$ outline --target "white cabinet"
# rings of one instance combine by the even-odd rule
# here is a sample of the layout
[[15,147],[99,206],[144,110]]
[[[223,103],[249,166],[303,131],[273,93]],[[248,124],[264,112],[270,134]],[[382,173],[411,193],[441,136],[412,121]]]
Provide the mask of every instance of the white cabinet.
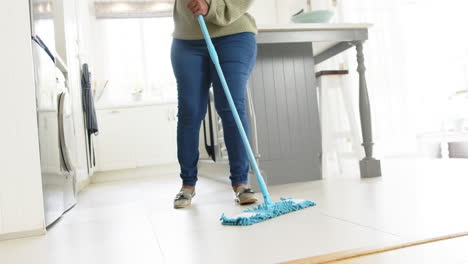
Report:
[[138,136],[135,141],[135,146],[136,166],[145,166],[157,164],[171,163],[176,161],[176,136],[175,107],[159,107],[149,106],[147,107],[135,108],[135,113],[139,120],[137,125],[138,131],[136,131]]
[[135,134],[133,131],[136,121],[132,116],[132,109],[127,109],[101,110],[97,111],[99,130],[99,134],[96,138],[96,160],[97,170],[108,170],[128,168],[132,168],[136,167],[135,155],[133,149]]
[[97,170],[102,171],[131,168],[176,162],[176,104],[165,104],[163,105],[152,105],[98,110],[97,113],[99,129],[99,134],[96,139],[96,156]]

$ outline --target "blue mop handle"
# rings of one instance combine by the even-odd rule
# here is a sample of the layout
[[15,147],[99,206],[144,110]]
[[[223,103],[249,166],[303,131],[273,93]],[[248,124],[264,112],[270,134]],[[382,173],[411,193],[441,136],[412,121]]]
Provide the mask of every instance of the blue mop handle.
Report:
[[222,70],[220,64],[218,56],[214,46],[212,42],[207,28],[204,19],[202,15],[198,15],[198,20],[204,37],[207,44],[208,51],[217,71],[220,80],[227,99],[238,129],[241,136],[242,140],[255,174],[260,188],[264,198],[264,203],[268,205],[272,203],[266,185],[259,169],[253,153],[247,136],[244,129],[235,105],[230,92]]

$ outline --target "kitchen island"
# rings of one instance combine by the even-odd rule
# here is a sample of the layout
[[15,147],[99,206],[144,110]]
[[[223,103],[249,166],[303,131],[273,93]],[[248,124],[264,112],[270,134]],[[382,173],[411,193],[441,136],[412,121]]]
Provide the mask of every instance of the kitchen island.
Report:
[[[365,156],[359,163],[362,178],[381,176],[380,161],[373,157],[373,150],[371,114],[365,74],[363,44],[368,38],[368,30],[371,24],[285,24],[287,25],[259,26],[259,32],[257,36],[258,50],[257,62],[249,82],[249,112],[251,131],[251,141],[257,156],[267,184],[281,184],[321,179],[322,142],[321,135],[317,91],[316,73],[315,66],[328,59],[352,47],[356,47],[358,67],[357,71],[359,75],[359,105],[361,126]],[[252,183],[257,182],[252,179]]]

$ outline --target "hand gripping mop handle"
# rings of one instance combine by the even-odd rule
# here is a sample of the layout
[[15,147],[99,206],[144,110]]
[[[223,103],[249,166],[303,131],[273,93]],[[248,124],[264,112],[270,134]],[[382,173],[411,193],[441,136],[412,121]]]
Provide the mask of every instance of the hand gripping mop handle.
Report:
[[247,153],[255,174],[260,188],[264,198],[264,203],[267,205],[272,204],[270,196],[263,178],[259,169],[253,153],[247,136],[244,129],[235,105],[230,92],[222,70],[220,65],[218,56],[214,46],[212,42],[207,28],[204,19],[202,15],[198,15],[198,21],[200,25],[201,29],[208,48],[209,54],[215,66],[225,94],[238,129],[242,139],[242,141]]

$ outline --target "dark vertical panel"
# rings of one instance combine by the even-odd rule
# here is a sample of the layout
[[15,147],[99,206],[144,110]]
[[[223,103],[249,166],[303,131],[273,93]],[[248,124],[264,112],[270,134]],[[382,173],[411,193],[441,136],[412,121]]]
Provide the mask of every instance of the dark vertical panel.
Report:
[[273,74],[274,85],[276,96],[276,102],[277,120],[279,127],[279,149],[281,158],[287,158],[289,155],[289,148],[291,135],[289,133],[289,124],[287,108],[286,92],[286,88],[287,84],[285,82],[283,59],[282,52],[281,52],[276,56],[274,57],[273,64]]
[[263,47],[265,52],[264,56],[263,65],[263,78],[265,95],[266,113],[266,117],[268,125],[269,144],[270,156],[271,159],[280,159],[280,149],[279,144],[280,140],[278,119],[277,115],[276,92],[274,86],[274,74],[273,70],[274,58],[273,48],[272,45],[264,45]]
[[[310,132],[314,138],[317,137],[321,139],[320,121],[318,109],[317,91],[317,87],[316,83],[315,74],[307,74],[305,75],[308,106],[309,112]],[[313,56],[312,43],[310,46],[306,47],[305,53],[310,55],[304,57],[304,72],[310,72],[314,67],[314,60]],[[310,145],[310,149],[311,148],[317,152],[321,153],[322,151],[321,140],[312,140]],[[312,158],[316,159],[317,157],[313,156]],[[307,53],[308,50],[311,53]]]
[[259,152],[263,159],[270,159],[268,125],[266,116],[267,112],[266,109],[265,96],[265,92],[263,78],[263,62],[262,49],[259,49],[259,54],[256,65],[251,76],[252,82],[252,91],[257,124],[257,132],[258,136]]
[[303,65],[304,61],[302,55],[294,54],[294,73],[296,81],[297,102],[296,103],[298,107],[298,115],[300,126],[299,133],[299,137],[301,140],[300,148],[298,150],[300,155],[306,155],[307,149],[307,145],[309,140],[308,136],[310,128],[307,115],[308,114],[306,93],[305,80],[305,74]]
[[291,148],[290,153],[291,157],[295,157],[299,156],[299,151],[301,147],[301,139],[299,135],[301,127],[300,123],[299,114],[299,108],[297,102],[298,98],[297,93],[297,86],[294,71],[294,57],[291,55],[284,55],[283,58],[283,68],[285,77],[285,81],[287,94],[287,103],[288,113]]
[[311,43],[290,43],[288,44],[260,44],[256,68],[254,70],[251,82],[257,119],[259,147],[261,153],[260,166],[265,173],[268,184],[276,184],[321,179],[321,169],[318,155],[321,151],[321,140],[315,79],[315,73]]

